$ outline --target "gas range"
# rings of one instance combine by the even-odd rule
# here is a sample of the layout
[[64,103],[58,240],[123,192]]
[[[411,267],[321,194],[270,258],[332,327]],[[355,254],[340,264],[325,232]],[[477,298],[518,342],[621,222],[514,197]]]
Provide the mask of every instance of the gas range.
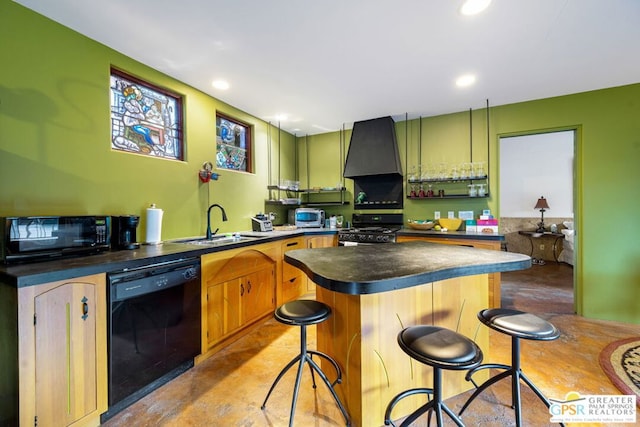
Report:
[[402,227],[402,214],[353,214],[352,222],[353,227],[349,229],[343,229],[338,232],[338,242],[340,246],[348,246],[362,244],[396,243],[396,232]]

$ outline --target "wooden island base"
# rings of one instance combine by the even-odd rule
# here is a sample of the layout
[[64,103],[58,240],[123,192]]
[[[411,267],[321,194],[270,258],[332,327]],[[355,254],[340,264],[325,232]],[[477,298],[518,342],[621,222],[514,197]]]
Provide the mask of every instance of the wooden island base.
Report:
[[[397,394],[412,387],[432,387],[432,368],[413,360],[401,350],[397,343],[397,335],[405,327],[421,324],[430,324],[445,327],[458,332],[476,341],[483,351],[485,360],[490,360],[488,329],[481,326],[476,316],[477,312],[489,306],[488,279],[487,274],[452,278],[407,288],[372,294],[352,295],[332,291],[320,286],[316,286],[316,298],[330,306],[334,312],[330,318],[317,326],[318,349],[332,356],[344,370],[342,383],[337,389],[352,420],[352,426],[384,426],[384,415],[387,404]],[[445,371],[443,375],[444,398],[450,397],[470,389],[473,385],[464,379],[465,371]],[[425,394],[405,398],[395,407],[392,419],[402,418],[427,401]],[[488,378],[488,371],[484,370],[478,373],[475,378],[482,380]],[[331,366],[322,366],[331,378]]]

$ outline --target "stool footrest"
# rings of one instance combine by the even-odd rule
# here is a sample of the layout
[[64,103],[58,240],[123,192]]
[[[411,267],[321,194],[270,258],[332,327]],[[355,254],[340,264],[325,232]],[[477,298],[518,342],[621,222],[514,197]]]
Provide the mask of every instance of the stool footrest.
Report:
[[[458,427],[465,427],[459,417],[448,407],[441,401],[432,400],[409,415],[400,425],[400,427],[409,427],[415,420],[428,411],[433,411],[436,415],[437,426],[444,426],[442,412],[443,410],[455,423]],[[431,412],[429,415],[428,425],[430,425]]]
[[386,426],[387,425],[395,426],[391,419],[391,413],[398,402],[406,397],[418,394],[425,394],[429,395],[428,401],[432,400],[429,396],[433,394],[433,389],[429,388],[414,388],[412,389],[406,390],[398,394],[391,400],[386,409],[384,422]]
[[465,381],[471,381],[476,388],[480,387],[476,383],[471,377],[478,371],[485,369],[498,369],[511,370],[512,368],[511,366],[500,364],[484,364],[479,366],[468,371],[465,377]]
[[315,355],[324,359],[332,364],[337,374],[337,379],[330,384],[334,386],[341,383],[342,372],[341,369],[335,360],[326,354],[325,353],[314,350],[307,350],[307,354],[314,355]]
[[470,404],[477,396],[487,388],[502,379],[513,376],[513,370],[507,366],[508,370],[507,370],[495,376],[491,377],[479,386],[471,379],[469,377],[471,372],[468,373],[466,377],[467,380],[472,382],[476,388],[476,389],[469,399],[466,401],[459,413],[460,416]]

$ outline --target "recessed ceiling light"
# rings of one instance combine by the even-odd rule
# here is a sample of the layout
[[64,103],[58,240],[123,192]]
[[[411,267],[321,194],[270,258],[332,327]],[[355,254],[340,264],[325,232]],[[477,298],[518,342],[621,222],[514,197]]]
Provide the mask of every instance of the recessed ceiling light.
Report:
[[471,74],[465,74],[467,75],[463,75],[456,79],[456,86],[461,87],[467,87],[472,85],[475,83],[476,79],[475,75]]
[[275,120],[279,121],[279,122],[283,121],[287,121],[288,117],[286,114],[282,113],[278,114],[277,114],[274,116]]
[[225,80],[220,79],[212,81],[212,85],[213,87],[220,90],[228,90],[230,87],[230,83]]
[[487,8],[491,2],[491,0],[466,0],[463,4],[460,9],[460,13],[467,16],[478,14]]

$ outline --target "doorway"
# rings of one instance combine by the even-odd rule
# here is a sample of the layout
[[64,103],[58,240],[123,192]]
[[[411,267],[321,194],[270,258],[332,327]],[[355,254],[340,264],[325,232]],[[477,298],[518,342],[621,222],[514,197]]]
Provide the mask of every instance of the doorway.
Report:
[[[511,252],[517,252],[529,255],[541,264],[559,262],[573,267],[577,258],[575,252],[575,158],[577,129],[562,130],[504,136],[499,138],[499,183],[500,219],[501,227],[506,239],[506,249]],[[549,207],[543,211],[534,208],[538,201],[543,196]],[[544,234],[534,233],[542,224],[545,230]],[[575,279],[572,273],[570,287],[574,287]]]

